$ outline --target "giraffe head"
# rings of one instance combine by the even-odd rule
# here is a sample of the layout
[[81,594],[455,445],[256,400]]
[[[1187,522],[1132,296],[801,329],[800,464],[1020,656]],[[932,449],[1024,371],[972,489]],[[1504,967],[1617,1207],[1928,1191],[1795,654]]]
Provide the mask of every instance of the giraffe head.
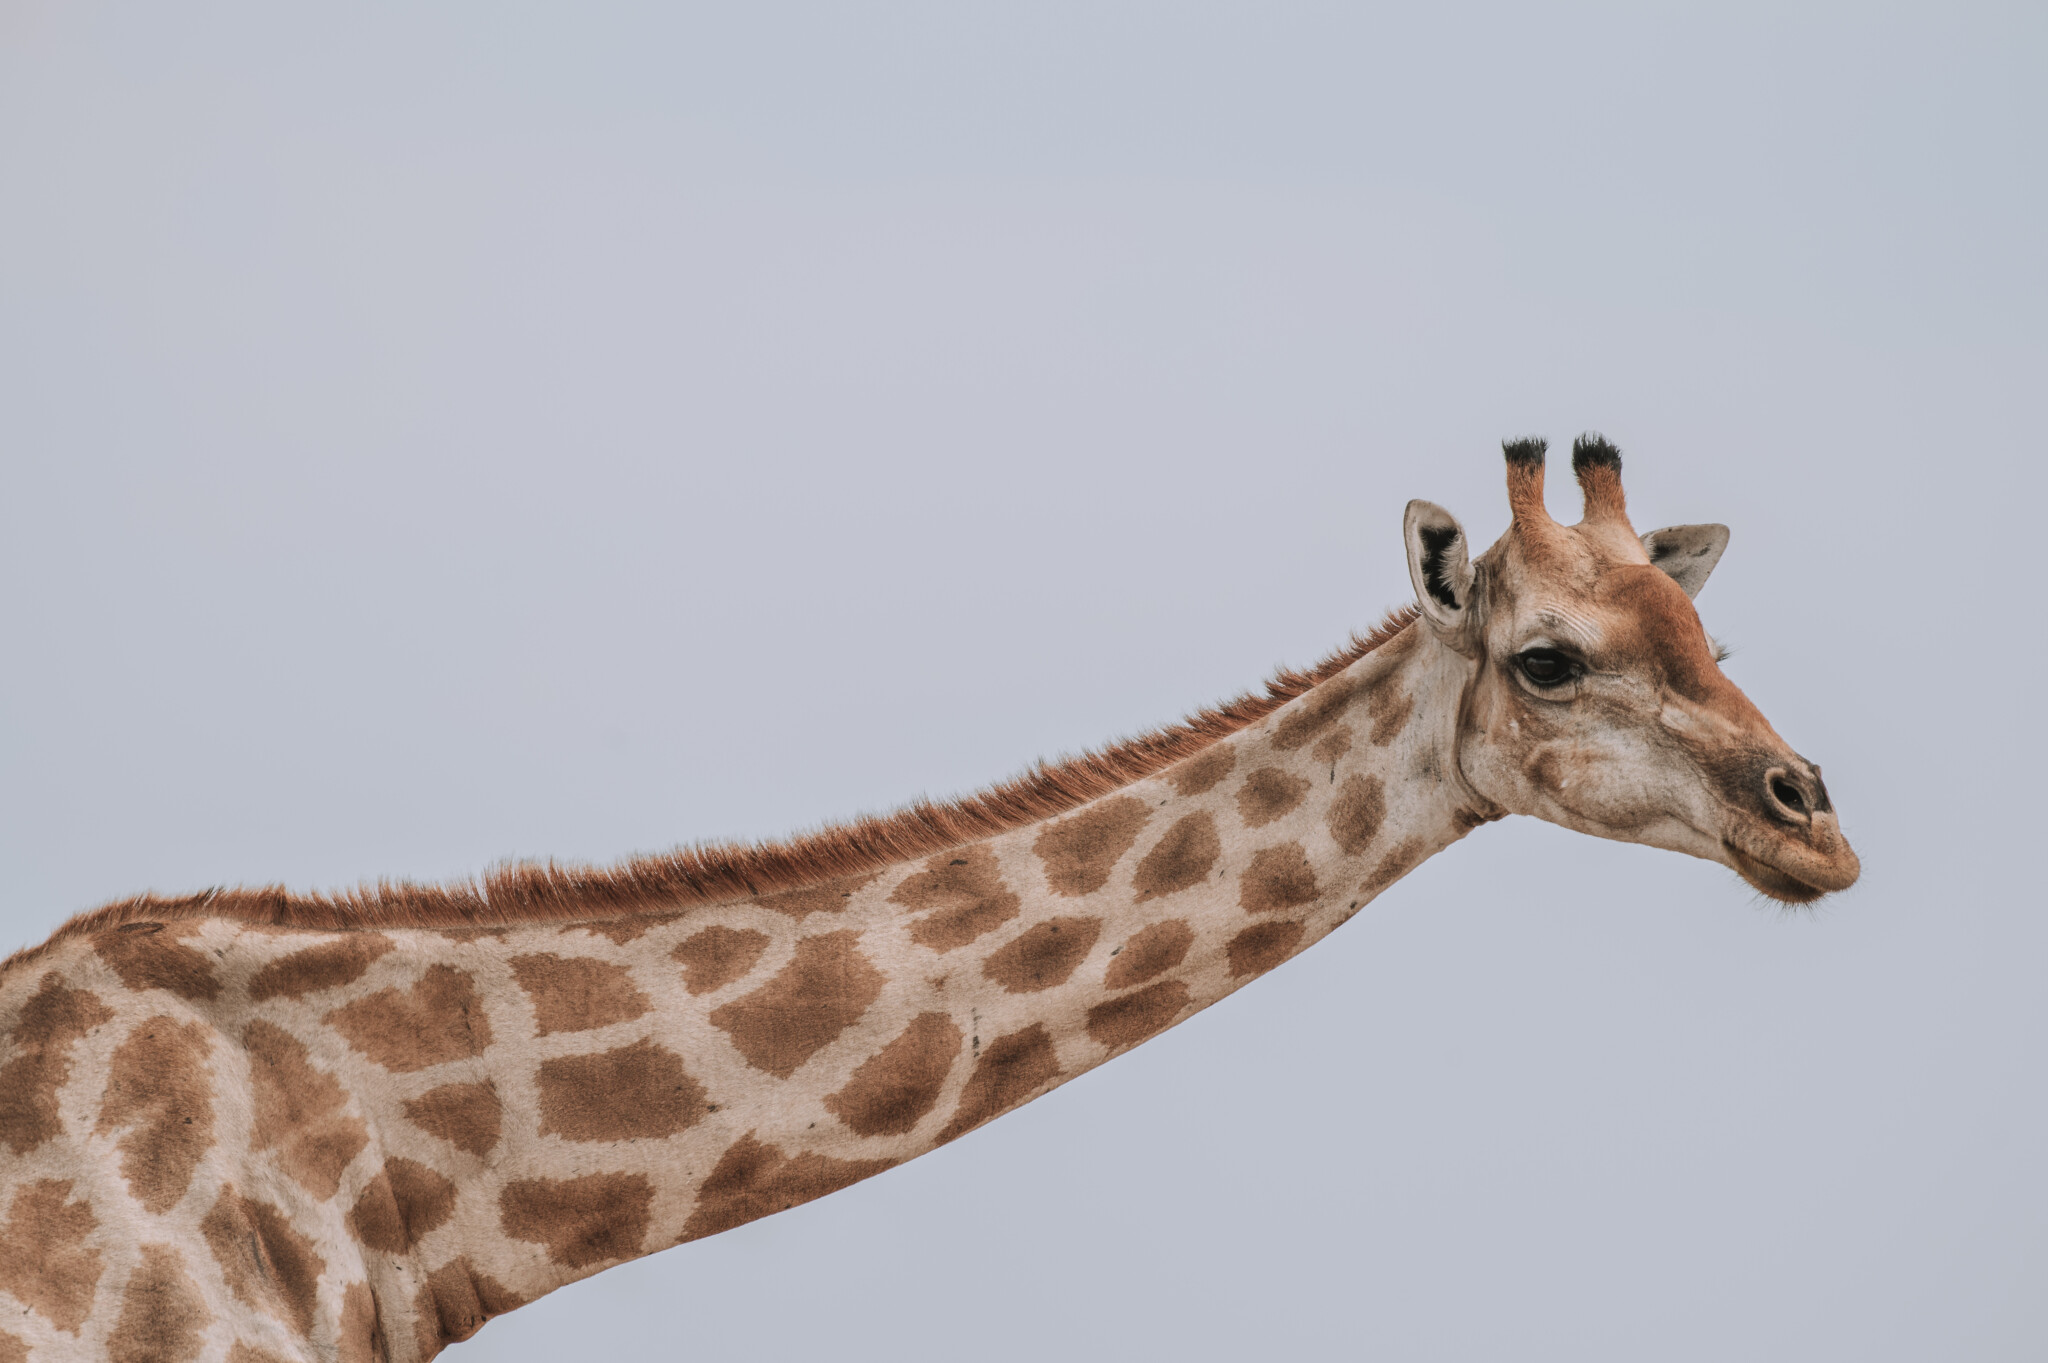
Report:
[[1853,884],[1860,873],[1816,766],[1794,752],[1723,670],[1692,603],[1725,548],[1729,531],[1720,525],[1680,526],[1638,536],[1627,519],[1617,449],[1590,434],[1575,443],[1572,463],[1584,496],[1584,519],[1569,527],[1549,518],[1543,500],[1545,442],[1533,438],[1505,444],[1512,526],[1489,551],[1472,560],[1459,523],[1441,507],[1419,500],[1408,505],[1404,527],[1409,566],[1424,621],[1435,637],[1469,664],[1459,708],[1456,762],[1468,786],[1503,811],[1532,815],[1586,833],[1678,850],[1728,865],[1759,891],[1783,902],[1804,903]]

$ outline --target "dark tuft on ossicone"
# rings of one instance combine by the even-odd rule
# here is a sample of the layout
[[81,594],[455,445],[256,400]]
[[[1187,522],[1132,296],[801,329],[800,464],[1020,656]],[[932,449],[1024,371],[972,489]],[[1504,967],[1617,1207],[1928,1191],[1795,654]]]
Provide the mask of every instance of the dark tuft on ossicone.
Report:
[[1517,439],[1503,441],[1503,451],[1509,466],[1524,467],[1542,467],[1547,449],[1547,440],[1541,437],[1528,436]]
[[1620,450],[1597,432],[1587,432],[1576,439],[1573,448],[1573,467],[1575,473],[1582,473],[1591,468],[1602,467],[1619,473],[1621,465]]

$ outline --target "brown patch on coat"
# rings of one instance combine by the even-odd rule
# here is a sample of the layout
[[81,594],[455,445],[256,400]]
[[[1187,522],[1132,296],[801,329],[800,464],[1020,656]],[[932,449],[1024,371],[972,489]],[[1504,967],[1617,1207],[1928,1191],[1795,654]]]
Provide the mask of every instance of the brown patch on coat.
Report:
[[756,1140],[750,1132],[729,1147],[699,1188],[696,1206],[685,1224],[680,1242],[712,1235],[830,1194],[894,1166],[897,1161],[888,1159],[844,1160],[809,1152],[788,1156],[779,1148]]
[[272,961],[261,967],[251,979],[247,992],[252,1002],[261,1002],[273,997],[300,999],[306,994],[350,984],[361,977],[375,961],[395,948],[392,938],[380,933],[361,933],[311,946]]
[[516,1180],[507,1184],[500,1196],[500,1229],[511,1238],[544,1246],[552,1262],[571,1268],[582,1268],[611,1259],[629,1258],[640,1253],[649,1224],[654,1188],[647,1176],[636,1173],[598,1173],[563,1180],[543,1179]]
[[1316,897],[1317,889],[1314,876],[1302,844],[1297,841],[1263,849],[1255,853],[1242,875],[1240,886],[1240,903],[1246,912],[1255,914],[1293,907],[1310,902]]
[[1364,851],[1374,840],[1385,817],[1386,807],[1383,783],[1377,775],[1354,775],[1348,777],[1340,787],[1328,810],[1326,823],[1333,839],[1346,855],[1354,855]]
[[651,1010],[650,1000],[634,983],[628,967],[591,958],[577,957],[564,958],[552,952],[513,957],[509,963],[517,982],[528,995],[535,1013],[539,1035],[590,1030],[638,1018]]
[[313,1196],[322,1200],[335,1196],[343,1170],[367,1144],[367,1128],[362,1119],[345,1115],[347,1096],[338,1079],[314,1066],[306,1045],[277,1026],[259,1019],[250,1023],[242,1036],[249,1061],[254,1119],[251,1134],[252,1150],[278,1149],[278,1165]]
[[422,1358],[431,1358],[448,1344],[463,1341],[474,1335],[488,1320],[525,1304],[525,1299],[490,1276],[474,1268],[467,1257],[459,1257],[429,1274],[414,1302],[415,1326]]
[[966,945],[1015,917],[1021,901],[1002,881],[996,856],[985,846],[974,846],[930,858],[923,871],[904,878],[891,893],[889,901],[928,913],[911,927],[912,940],[941,953]]
[[683,966],[685,986],[693,996],[711,992],[743,977],[752,970],[771,940],[766,934],[752,929],[739,929],[713,925],[693,935],[674,947],[671,956]]
[[981,1050],[974,1069],[964,1087],[953,1115],[936,1139],[937,1144],[944,1144],[1028,1100],[1046,1083],[1061,1073],[1053,1042],[1043,1023],[1034,1023],[1024,1029],[996,1038]]
[[243,1304],[266,1313],[292,1327],[302,1337],[310,1337],[316,1313],[319,1280],[326,1266],[311,1240],[293,1227],[282,1210],[258,1199],[241,1197],[232,1185],[226,1185],[199,1227],[232,1295]]
[[878,873],[873,871],[858,875],[842,877],[804,888],[765,895],[757,901],[760,907],[783,913],[800,920],[813,913],[837,913],[844,910],[855,893],[875,879]]
[[1248,828],[1259,828],[1276,820],[1296,808],[1305,797],[1310,785],[1307,779],[1293,775],[1277,767],[1267,766],[1255,770],[1247,777],[1236,798],[1239,814]]
[[1190,990],[1181,980],[1162,980],[1136,992],[1095,1005],[1087,1014],[1087,1032],[1099,1043],[1113,1050],[1133,1046],[1170,1026],[1191,1002]]
[[236,1339],[227,1356],[226,1363],[288,1363],[277,1355]]
[[1307,670],[1282,670],[1258,696],[1244,696],[1175,725],[1060,764],[1043,766],[970,797],[945,803],[919,802],[887,816],[864,818],[788,842],[698,847],[597,868],[529,863],[498,868],[479,881],[449,885],[385,884],[334,894],[296,894],[277,889],[228,889],[174,898],[145,894],[73,917],[49,941],[11,956],[9,967],[32,960],[62,940],[131,923],[216,919],[314,929],[416,928],[491,931],[505,924],[581,921],[731,901],[816,886],[822,881],[877,872],[902,861],[972,844],[1059,815],[1185,763],[1331,679],[1376,648],[1405,649],[1418,610],[1410,605],[1390,614],[1380,626]]
[[563,936],[579,930],[609,939],[616,945],[624,945],[638,939],[653,928],[670,922],[680,915],[669,913],[642,913],[634,916],[564,924],[560,931]]
[[1305,931],[1304,923],[1279,920],[1256,923],[1239,933],[1228,943],[1227,954],[1232,978],[1241,978],[1266,972],[1292,956]]
[[541,1135],[555,1134],[572,1141],[608,1141],[668,1137],[694,1126],[709,1111],[704,1087],[688,1074],[681,1056],[644,1038],[628,1045],[599,1053],[558,1057],[542,1061],[536,1074]]
[[1368,897],[1378,894],[1420,863],[1424,856],[1425,844],[1420,837],[1409,837],[1388,852],[1360,887],[1360,894]]
[[28,1363],[29,1356],[27,1343],[11,1333],[0,1331],[0,1363]]
[[1285,752],[1298,749],[1333,726],[1358,697],[1360,686],[1354,678],[1337,677],[1312,690],[1281,718],[1273,730],[1273,745]]
[[792,960],[772,979],[754,991],[716,1009],[708,1016],[712,1024],[727,1032],[739,1053],[754,1067],[784,1079],[856,1021],[880,995],[885,978],[858,949],[859,930],[844,930],[799,940]]
[[1114,991],[1137,985],[1179,965],[1186,956],[1194,941],[1194,931],[1184,919],[1168,919],[1150,925],[1129,938],[1112,957],[1104,976],[1104,988]]
[[347,1039],[351,1047],[382,1067],[402,1074],[481,1054],[491,1043],[491,1028],[470,974],[441,963],[429,967],[409,990],[386,988],[329,1012],[324,1020]]
[[336,1345],[336,1363],[388,1363],[388,1349],[375,1297],[366,1282],[348,1284],[343,1294]]
[[1134,876],[1135,902],[1139,903],[1173,894],[1203,881],[1221,855],[1221,842],[1213,816],[1208,810],[1200,810],[1183,817],[1173,824],[1141,861]]
[[1372,721],[1368,740],[1373,746],[1386,747],[1404,730],[1413,713],[1414,699],[1412,694],[1396,688],[1391,679],[1383,679],[1380,684],[1372,688],[1367,695],[1367,712]]
[[201,923],[187,921],[164,923],[135,922],[93,935],[94,952],[113,970],[130,990],[164,989],[189,1000],[210,1001],[219,995],[221,985],[213,970],[213,961],[201,951],[183,944],[182,939],[200,933]]
[[823,1100],[823,1105],[857,1134],[864,1136],[897,1135],[909,1132],[933,1108],[964,1042],[963,1033],[948,1015],[941,1012],[926,1012],[913,1019],[901,1034],[855,1069],[846,1085]]
[[212,1144],[214,1116],[210,1081],[208,1029],[198,1023],[183,1023],[161,1014],[139,1024],[114,1052],[94,1132],[100,1135],[129,1127],[119,1143],[122,1172],[132,1194],[149,1211],[162,1215],[183,1197],[202,1156]]
[[488,1082],[445,1084],[403,1103],[405,1118],[425,1131],[470,1154],[484,1158],[499,1143],[503,1108],[495,1089]]
[[1129,851],[1151,814],[1145,802],[1128,796],[1107,800],[1090,809],[1047,825],[1035,840],[1032,848],[1043,864],[1048,885],[1056,895],[1075,897],[1092,893],[1106,884],[1117,862]]
[[115,1016],[91,991],[67,989],[54,971],[41,978],[37,992],[24,1003],[8,1041],[12,1056],[0,1069],[0,1138],[20,1157],[61,1132],[58,1095],[72,1072],[72,1045]]
[[1225,744],[1218,743],[1171,770],[1166,778],[1180,796],[1191,797],[1203,794],[1214,788],[1234,767],[1236,755],[1233,748]]
[[1353,732],[1349,725],[1341,725],[1319,739],[1311,750],[1312,756],[1322,763],[1333,764],[1350,751],[1353,744]]
[[448,1221],[456,1204],[457,1188],[451,1180],[430,1167],[401,1157],[392,1157],[362,1190],[347,1217],[348,1226],[358,1241],[371,1250],[392,1253],[409,1253],[424,1237]]
[[100,1252],[84,1243],[98,1223],[87,1201],[69,1202],[73,1180],[43,1180],[16,1187],[4,1227],[0,1227],[0,1286],[25,1307],[45,1316],[59,1329],[77,1336],[90,1311],[102,1269]]
[[213,1320],[199,1289],[189,1276],[177,1248],[161,1244],[143,1244],[140,1263],[124,1289],[121,1311],[105,1346],[108,1363],[187,1363],[199,1357],[203,1343],[202,1332]]
[[1099,938],[1103,920],[1092,917],[1054,917],[1033,926],[988,957],[983,966],[983,975],[1010,993],[1034,992],[1062,985],[1080,965]]

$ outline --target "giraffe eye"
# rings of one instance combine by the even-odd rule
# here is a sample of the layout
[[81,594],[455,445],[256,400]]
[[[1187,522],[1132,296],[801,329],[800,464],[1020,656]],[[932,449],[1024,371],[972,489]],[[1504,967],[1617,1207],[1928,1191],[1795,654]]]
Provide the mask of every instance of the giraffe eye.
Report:
[[1546,688],[1555,687],[1576,679],[1583,671],[1582,666],[1570,657],[1554,649],[1546,648],[1533,648],[1518,654],[1516,661],[1524,676],[1536,686]]

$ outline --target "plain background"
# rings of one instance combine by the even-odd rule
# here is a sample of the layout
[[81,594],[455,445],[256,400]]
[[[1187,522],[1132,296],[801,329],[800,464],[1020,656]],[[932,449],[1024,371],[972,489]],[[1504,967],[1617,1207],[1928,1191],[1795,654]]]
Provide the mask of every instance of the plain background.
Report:
[[[2048,1349],[2048,933],[2037,872],[2043,650],[2038,551],[2048,295],[2048,11],[2039,6],[724,5],[100,5],[0,0],[0,930],[11,949],[99,901],[145,889],[467,875],[504,856],[604,859],[697,838],[767,836],[987,780],[1181,714],[1322,653],[1408,596],[1397,525],[1410,496],[1449,505],[1483,546],[1504,527],[1499,439],[1600,428],[1623,447],[1637,526],[1725,520],[1734,543],[1699,603],[1737,681],[1827,777],[1866,867],[1862,885],[1809,913],[1780,912],[1719,867],[1512,820],[1453,847],[1289,968],[968,1140],[826,1201],[604,1274],[489,1326],[454,1358],[1817,1360],[2034,1359]],[[1553,458],[1553,511],[1578,514]]]

